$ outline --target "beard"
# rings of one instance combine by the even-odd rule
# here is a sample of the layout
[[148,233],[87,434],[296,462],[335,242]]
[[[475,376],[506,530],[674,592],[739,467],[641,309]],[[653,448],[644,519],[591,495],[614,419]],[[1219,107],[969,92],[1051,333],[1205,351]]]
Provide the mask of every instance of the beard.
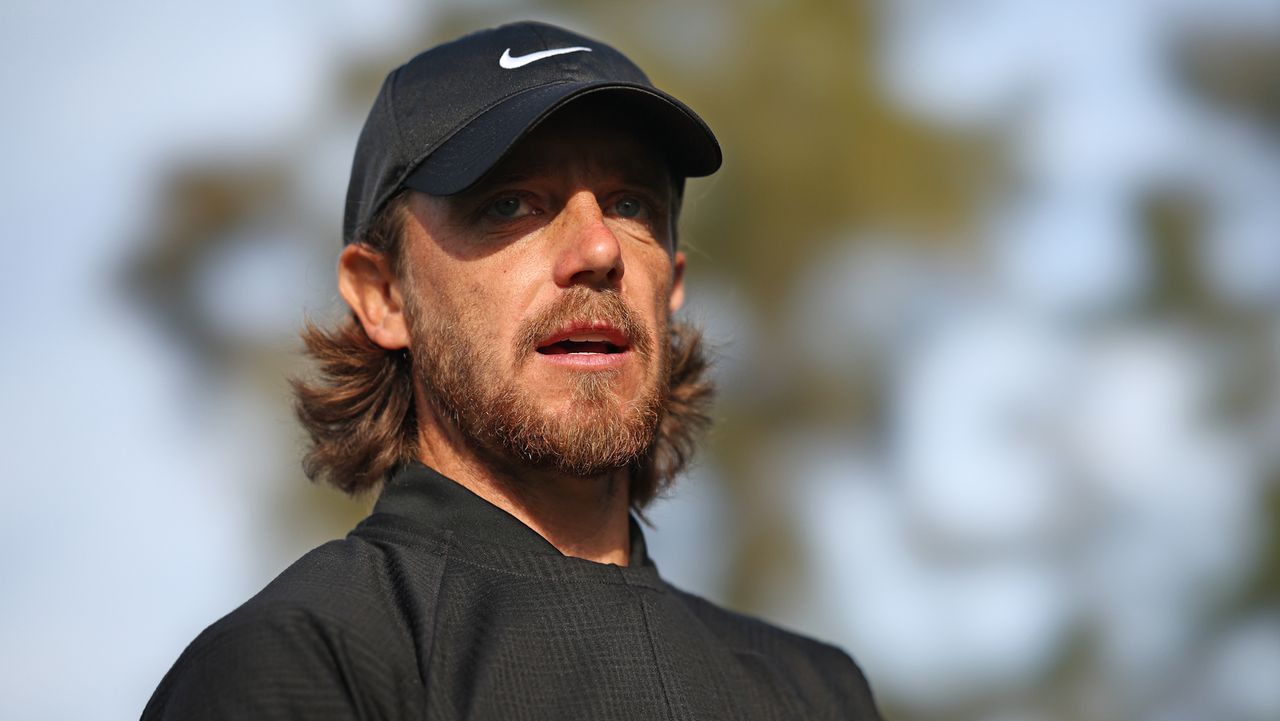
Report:
[[471,451],[518,476],[520,469],[544,469],[586,479],[643,463],[650,457],[670,388],[670,342],[667,317],[659,317],[660,328],[650,329],[614,290],[596,291],[577,286],[564,293],[556,303],[522,323],[515,336],[514,371],[533,361],[537,342],[572,320],[587,318],[606,321],[625,333],[644,375],[635,398],[620,400],[616,386],[622,372],[616,370],[575,372],[570,382],[570,411],[558,415],[535,401],[530,392],[521,389],[501,367],[498,354],[477,342],[471,331],[487,321],[473,306],[451,308],[451,319],[427,317],[410,305],[413,371],[440,421],[453,424]]

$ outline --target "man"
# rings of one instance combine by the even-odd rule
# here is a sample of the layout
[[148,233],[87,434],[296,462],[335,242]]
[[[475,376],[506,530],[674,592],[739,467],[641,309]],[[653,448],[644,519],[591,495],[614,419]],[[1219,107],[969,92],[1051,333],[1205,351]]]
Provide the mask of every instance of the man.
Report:
[[332,331],[309,327],[303,337],[319,364],[319,379],[295,384],[300,415],[314,442],[304,468],[351,493],[382,486],[375,511],[348,536],[306,554],[253,599],[200,634],[165,677],[143,714],[143,719],[878,719],[865,679],[844,652],[723,610],[665,584],[646,554],[643,536],[628,511],[642,509],[684,465],[711,393],[696,333],[670,320],[683,298],[684,255],[675,249],[683,179],[716,171],[720,149],[709,128],[685,105],[655,88],[627,58],[605,44],[545,24],[521,23],[471,35],[427,51],[388,75],[357,146],[338,268],[339,291],[354,312],[346,325]]

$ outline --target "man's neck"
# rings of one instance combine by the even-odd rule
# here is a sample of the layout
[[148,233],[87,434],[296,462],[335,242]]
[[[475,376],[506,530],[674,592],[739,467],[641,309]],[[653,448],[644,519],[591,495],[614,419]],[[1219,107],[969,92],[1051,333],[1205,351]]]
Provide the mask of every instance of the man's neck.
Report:
[[630,548],[629,510],[629,491],[624,471],[598,478],[580,478],[538,469],[516,472],[499,468],[441,437],[425,434],[419,440],[419,460],[515,517],[544,538],[567,556],[622,566],[628,565]]

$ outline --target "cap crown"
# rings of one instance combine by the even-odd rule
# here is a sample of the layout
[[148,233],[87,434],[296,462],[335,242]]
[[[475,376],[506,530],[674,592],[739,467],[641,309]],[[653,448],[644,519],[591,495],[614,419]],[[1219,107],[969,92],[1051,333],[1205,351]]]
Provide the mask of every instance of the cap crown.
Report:
[[680,102],[653,87],[647,76],[621,52],[601,42],[545,23],[523,22],[474,33],[425,51],[390,73],[382,85],[358,141],[344,217],[344,242],[352,242],[357,232],[432,154],[449,144],[438,158],[447,178],[413,186],[437,194],[456,192],[479,176],[544,115],[574,97],[594,90],[612,88],[640,90],[680,113],[682,121],[700,126],[714,152],[714,164],[699,175],[711,172],[719,165],[719,149],[708,127]]

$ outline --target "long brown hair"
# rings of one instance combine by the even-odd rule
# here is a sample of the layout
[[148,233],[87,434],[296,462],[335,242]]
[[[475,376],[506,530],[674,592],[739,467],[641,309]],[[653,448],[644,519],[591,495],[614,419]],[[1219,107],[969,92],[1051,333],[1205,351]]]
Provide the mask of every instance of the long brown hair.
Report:
[[[316,363],[313,379],[291,378],[297,414],[312,443],[303,460],[303,469],[311,480],[326,482],[352,495],[376,488],[396,465],[417,458],[418,427],[413,391],[414,363],[408,351],[384,349],[371,341],[353,312],[335,328],[327,329],[308,322],[301,333],[307,355]],[[631,506],[641,509],[666,489],[693,456],[698,435],[711,423],[707,410],[714,393],[700,331],[687,323],[671,322],[669,375],[660,424],[645,459],[629,468]],[[358,237],[358,241],[388,256],[398,273],[401,253],[400,240],[407,208],[407,195],[395,196]]]

